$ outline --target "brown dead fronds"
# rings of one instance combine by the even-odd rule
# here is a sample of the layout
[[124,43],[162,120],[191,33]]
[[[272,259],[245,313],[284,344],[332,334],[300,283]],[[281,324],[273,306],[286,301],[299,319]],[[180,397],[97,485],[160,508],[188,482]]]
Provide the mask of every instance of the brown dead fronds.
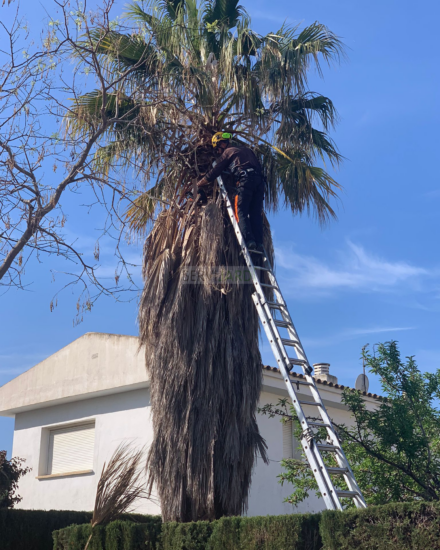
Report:
[[143,469],[141,466],[143,454],[143,449],[137,450],[131,449],[128,443],[121,443],[114,452],[108,464],[104,463],[97,489],[93,514],[91,522],[92,526],[92,532],[84,549],[87,550],[91,539],[93,535],[93,528],[98,525],[107,524],[115,520],[128,511],[136,500],[146,496],[144,483],[141,482],[144,475]]
[[[215,192],[213,197],[204,208],[195,207],[181,218],[173,207],[161,212],[147,240],[144,252],[144,269],[145,285],[141,301],[139,318],[141,339],[146,351],[146,364],[151,377],[151,396],[154,436],[148,459],[150,490],[153,483],[157,484],[164,521],[183,521],[210,520],[226,515],[239,515],[246,509],[253,468],[258,455],[266,460],[266,445],[259,433],[255,417],[262,381],[261,358],[258,345],[259,321],[252,299],[253,285],[229,281],[213,284],[209,277],[196,284],[185,283],[185,268],[191,266],[209,270],[216,267],[245,266],[222,200]],[[265,224],[265,246],[272,256],[271,232]]]

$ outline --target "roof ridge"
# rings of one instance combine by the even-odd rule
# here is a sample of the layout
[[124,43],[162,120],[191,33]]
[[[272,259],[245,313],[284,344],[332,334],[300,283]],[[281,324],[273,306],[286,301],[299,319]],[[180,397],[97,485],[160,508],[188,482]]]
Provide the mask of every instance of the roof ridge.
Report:
[[[342,390],[346,388],[350,389],[354,391],[359,391],[354,388],[340,384],[326,381],[319,378],[313,377],[317,384],[327,385],[327,386]],[[385,398],[377,394],[363,391],[362,395],[376,399],[382,400]],[[275,372],[281,374],[281,370],[276,367],[272,367],[268,365],[262,365],[264,370]],[[289,372],[290,376],[297,378],[305,378],[304,374],[293,372]]]

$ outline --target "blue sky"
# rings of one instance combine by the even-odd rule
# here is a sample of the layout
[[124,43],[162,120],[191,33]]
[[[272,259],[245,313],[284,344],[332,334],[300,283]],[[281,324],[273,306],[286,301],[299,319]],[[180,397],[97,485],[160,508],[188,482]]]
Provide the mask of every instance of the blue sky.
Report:
[[[242,3],[251,15],[255,30],[262,33],[277,29],[283,21],[305,25],[319,20],[341,37],[347,47],[348,60],[336,68],[326,69],[324,81],[312,74],[310,88],[332,98],[342,118],[333,136],[346,160],[335,176],[344,188],[337,210],[338,220],[323,228],[306,216],[293,218],[289,212],[281,212],[271,218],[277,256],[277,272],[294,320],[311,362],[328,362],[341,383],[352,386],[361,370],[361,346],[394,339],[399,341],[402,355],[415,355],[422,370],[432,371],[440,366],[440,274],[438,213],[440,206],[440,185],[435,163],[439,146],[438,129],[440,120],[437,27],[440,9],[434,0],[410,1],[372,0],[368,2],[310,0],[302,3],[275,0],[271,3],[256,0]],[[25,292],[12,290],[0,297],[0,385],[5,383],[86,332],[96,331],[136,335],[137,302],[117,303],[111,298],[101,298],[80,325],[74,323],[78,288],[65,291],[58,296],[58,305],[52,313],[49,306],[53,296],[62,286],[63,277],[57,274],[54,282],[51,274],[67,269],[61,259],[43,259],[42,263],[33,262],[27,272],[27,282],[32,283]],[[87,254],[91,255],[103,220],[97,210],[89,214],[78,206],[87,201],[84,195],[69,196],[67,232],[74,236]],[[53,4],[47,0],[39,3],[23,0],[21,6],[34,27],[42,23]],[[104,242],[101,251],[101,273],[112,277],[116,264],[111,244]],[[13,420],[0,418],[0,447],[10,451],[12,444]],[[127,251],[135,264],[140,260],[141,246],[137,244]],[[269,349],[263,341],[262,352],[265,363],[273,363]],[[15,6],[15,2],[1,10],[7,20]],[[378,381],[370,378],[370,391],[380,391]]]

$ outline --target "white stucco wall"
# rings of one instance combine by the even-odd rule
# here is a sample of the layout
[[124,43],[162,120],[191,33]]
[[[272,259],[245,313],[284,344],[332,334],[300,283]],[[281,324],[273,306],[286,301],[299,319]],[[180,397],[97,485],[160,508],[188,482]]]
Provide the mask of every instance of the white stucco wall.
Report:
[[[297,513],[317,512],[324,508],[320,500],[314,497],[310,498],[297,507],[283,502],[293,491],[292,485],[280,485],[277,477],[282,471],[280,462],[283,458],[283,444],[282,425],[279,418],[258,414],[257,419],[260,431],[268,446],[268,456],[270,461],[268,465],[258,458],[252,481],[247,515],[251,516],[264,515],[277,515]],[[261,392],[259,407],[269,403],[275,404],[280,396],[267,392]]]
[[[104,462],[108,461],[117,446],[122,442],[129,442],[139,447],[151,445],[152,427],[150,416],[149,389],[140,389],[132,391],[39,409],[34,411],[20,413],[16,415],[13,448],[13,456],[18,456],[26,459],[26,464],[34,469],[20,480],[20,495],[24,498],[18,507],[29,509],[53,509],[92,510],[98,481]],[[93,474],[37,479],[39,462],[42,428],[92,419],[95,419],[95,440]],[[151,501],[141,500],[136,511],[154,514],[161,513],[158,505]]]
[[[13,455],[21,457],[34,469],[20,481],[20,495],[24,498],[18,507],[29,509],[53,509],[92,510],[97,484],[104,462],[108,460],[120,442],[126,441],[147,449],[152,440],[152,427],[150,413],[149,389],[141,389],[29,411],[16,414]],[[264,415],[257,415],[260,431],[268,446],[269,465],[258,459],[253,476],[247,515],[288,514],[298,512],[316,512],[324,508],[321,501],[313,496],[296,508],[282,501],[293,491],[290,485],[280,486],[277,477],[281,472],[280,462],[283,457],[282,426],[278,418],[270,418]],[[95,441],[93,474],[37,479],[41,449],[42,429],[80,421],[95,419]],[[154,502],[143,500],[138,503],[136,512],[156,514],[161,512],[154,494]],[[261,394],[260,406],[269,403],[276,403],[280,396],[266,391]],[[349,422],[348,412],[340,409],[329,409],[329,413],[337,420]]]

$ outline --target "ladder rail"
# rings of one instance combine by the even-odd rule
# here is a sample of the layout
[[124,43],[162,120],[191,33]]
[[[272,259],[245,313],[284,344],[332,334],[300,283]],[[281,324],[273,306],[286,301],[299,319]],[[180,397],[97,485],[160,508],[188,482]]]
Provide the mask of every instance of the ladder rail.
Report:
[[[357,508],[366,508],[366,503],[343,450],[337,433],[334,429],[317,387],[314,379],[311,375],[311,369],[303,346],[292,320],[284,298],[266,254],[262,254],[264,267],[260,270],[268,273],[270,285],[261,283],[238,223],[227,192],[220,175],[217,180],[235,234],[250,274],[255,290],[252,297],[275,358],[287,388],[288,394],[291,400],[301,426],[303,436],[301,442],[305,455],[312,470],[327,509],[342,510],[342,505],[339,496],[352,498]],[[298,362],[303,368],[306,381],[304,385],[308,386],[314,401],[310,405],[316,405],[331,444],[327,450],[331,449],[334,453],[338,468],[330,467],[325,464],[315,439],[315,435],[312,429],[314,422],[309,422],[304,412],[290,376],[290,371],[292,363],[286,351],[286,345],[294,349]],[[276,310],[280,312],[282,320],[274,319],[263,289],[265,287],[272,287],[276,300]],[[336,489],[330,476],[336,470],[340,470],[349,491]],[[280,335],[279,328],[283,328],[287,330],[290,341]],[[302,402],[307,406],[308,402]]]
[[[314,399],[313,404],[319,405],[319,412],[323,421],[326,426],[327,433],[337,451],[335,457],[339,467],[346,470],[343,476],[349,490],[358,492],[363,502],[359,502],[357,497],[354,504],[358,507],[366,507],[362,495],[341,445],[337,434],[333,428],[332,423],[313,378],[310,374],[305,374],[309,388]],[[285,371],[284,362],[288,363],[288,358],[283,345],[278,333],[272,327],[272,331],[265,330],[270,343],[272,344],[273,331],[277,336],[278,350],[282,352],[276,359],[285,381],[288,386],[293,384]],[[297,413],[303,432],[309,430],[310,426],[306,417],[304,414],[298,414],[297,397],[296,399],[288,392]],[[263,321],[263,328],[268,325],[270,326],[270,318],[267,311],[268,306],[264,304],[259,304],[262,305],[266,315],[266,321]],[[327,467],[321,459],[317,461],[318,465],[322,472],[327,472]],[[303,444],[306,456],[308,456],[307,449]],[[338,500],[337,509],[342,509]],[[326,489],[332,493],[337,489]],[[299,339],[295,330],[295,338]],[[322,495],[324,493],[320,487]],[[315,473],[317,471],[312,467]]]
[[[346,483],[350,491],[357,491],[361,497],[355,500],[355,505],[360,508],[366,507],[366,504],[351,468],[340,443],[338,435],[332,426],[331,420],[323,403],[319,392],[310,374],[305,374],[307,381],[313,382],[309,388],[315,401],[321,405],[319,412],[324,423],[328,425],[326,429],[328,436],[339,450],[335,454],[335,458],[340,468],[348,469],[343,476]],[[275,292],[277,299],[281,302],[284,307],[280,311],[282,318],[291,324],[287,330],[291,339],[299,343],[294,346],[297,357],[306,359],[308,365],[307,357],[298,334],[295,328],[285,301],[272,270],[269,274],[270,281],[273,285],[277,286],[279,290]],[[283,358],[287,363],[288,357],[285,348],[281,345]]]
[[[335,496],[333,484],[324,464],[321,454],[315,452],[316,446],[312,444],[304,438],[301,438],[301,443],[308,461],[314,473],[320,471],[324,475],[315,477],[327,508],[328,509],[342,509],[339,500]],[[280,352],[276,344],[271,347],[275,357],[280,359],[280,370],[286,384],[289,396],[297,414],[299,422],[304,425],[309,429],[307,418],[300,404],[300,400],[296,393],[289,376],[287,369],[281,359]],[[261,320],[263,316],[263,327],[269,339],[272,333],[266,314],[261,306],[260,300],[258,295],[255,291],[252,296]]]
[[[269,278],[272,284],[276,285],[278,287],[274,291],[278,302],[282,304],[283,308],[280,312],[284,320],[290,323],[290,327],[287,329],[289,335],[292,340],[296,340],[299,344],[294,348],[298,358],[306,361],[308,365],[310,365],[307,356],[289,312],[285,301],[280,288],[273,273],[273,269],[271,265],[270,267],[272,268],[269,273]],[[270,266],[270,264],[266,257],[266,261]]]

